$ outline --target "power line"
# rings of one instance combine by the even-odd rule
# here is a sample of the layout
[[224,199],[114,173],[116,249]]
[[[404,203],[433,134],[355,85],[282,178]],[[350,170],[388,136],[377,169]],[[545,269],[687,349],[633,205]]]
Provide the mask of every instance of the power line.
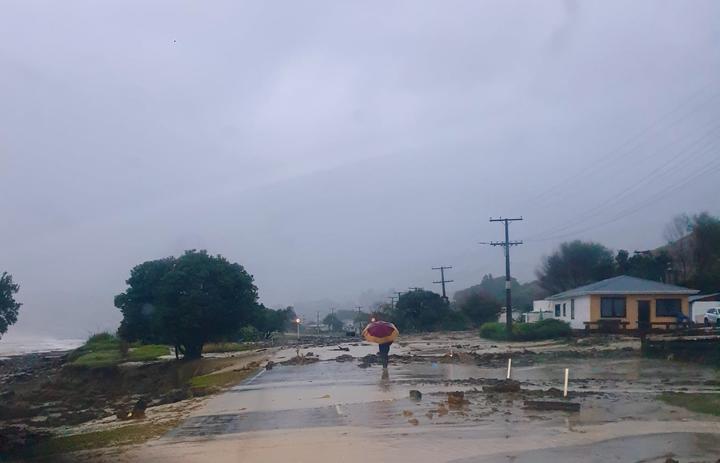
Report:
[[446,280],[444,275],[444,271],[448,269],[452,269],[452,266],[442,266],[438,267],[433,267],[432,270],[440,270],[441,276],[441,280],[432,282],[435,284],[442,284],[442,297],[447,304],[448,298],[446,295],[446,283],[454,282],[451,280]]
[[[604,210],[628,197],[634,192],[638,190],[648,183],[652,181],[656,182],[663,177],[672,174],[676,174],[679,167],[686,163],[712,151],[717,143],[717,139],[711,139],[707,140],[707,136],[712,134],[720,129],[720,124],[710,133],[696,140],[692,143],[693,149],[676,155],[659,166],[655,168],[626,188],[618,193],[607,198],[599,204],[585,211],[573,221],[565,225],[558,227],[554,227],[527,237],[528,241],[542,238],[550,234],[554,234],[571,228],[578,225],[579,222],[592,217],[596,218],[599,212]],[[698,143],[706,140],[705,144]],[[696,145],[701,145],[699,149]]]
[[[626,157],[626,151],[631,152],[638,147],[629,150],[625,150],[626,146],[641,145],[635,141],[640,140],[657,128],[660,128],[664,120],[681,111],[686,106],[698,97],[702,95],[704,91],[715,84],[714,79],[693,93],[689,98],[684,98],[680,103],[640,130],[637,134],[632,136],[616,147],[611,149],[609,153],[597,159],[596,162],[585,166],[575,173],[557,182],[553,185],[538,193],[526,199],[525,203],[538,203],[547,196],[560,188],[583,178],[582,174],[591,171],[596,171],[600,169],[602,165],[617,158]],[[695,111],[691,111],[671,121],[670,127],[679,123],[691,115]],[[717,97],[720,93],[716,93],[702,100],[695,110],[707,104]]]
[[505,239],[503,242],[497,241],[486,243],[493,246],[503,246],[505,253],[506,280],[505,282],[506,304],[506,328],[509,337],[512,332],[512,317],[511,294],[510,258],[510,247],[523,244],[522,241],[509,241],[509,222],[516,221],[523,221],[522,217],[517,218],[505,218],[489,219],[490,222],[504,222]]
[[712,162],[707,164],[701,169],[692,173],[691,175],[686,177],[681,181],[672,185],[664,190],[658,192],[641,203],[630,208],[624,210],[614,217],[599,224],[579,229],[568,233],[536,239],[531,239],[525,240],[531,242],[539,242],[548,241],[565,238],[576,235],[580,233],[602,227],[622,219],[639,211],[644,207],[651,204],[665,195],[674,191],[680,188],[702,176],[720,170],[720,163],[713,164]]

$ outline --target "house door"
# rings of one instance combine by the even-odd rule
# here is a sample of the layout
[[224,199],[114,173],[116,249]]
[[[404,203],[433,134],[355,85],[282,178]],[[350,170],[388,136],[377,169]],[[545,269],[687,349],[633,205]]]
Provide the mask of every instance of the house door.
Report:
[[638,303],[638,330],[649,330],[651,326],[650,323],[650,301],[646,300],[639,300]]

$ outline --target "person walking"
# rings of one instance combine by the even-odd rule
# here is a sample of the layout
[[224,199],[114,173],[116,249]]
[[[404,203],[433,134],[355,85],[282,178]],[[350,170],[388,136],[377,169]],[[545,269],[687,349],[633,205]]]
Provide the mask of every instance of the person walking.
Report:
[[389,322],[377,320],[373,318],[373,319],[365,328],[362,333],[365,340],[371,342],[377,343],[379,346],[379,354],[384,369],[387,369],[388,365],[390,345],[397,339],[399,332],[395,326],[395,325]]

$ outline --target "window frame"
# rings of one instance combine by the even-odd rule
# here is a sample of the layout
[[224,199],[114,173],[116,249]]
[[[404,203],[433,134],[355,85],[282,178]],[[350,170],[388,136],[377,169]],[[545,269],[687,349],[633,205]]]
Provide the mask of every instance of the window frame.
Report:
[[[676,317],[678,313],[682,313],[682,298],[656,298],[655,303],[655,317]],[[673,313],[669,314],[665,311],[669,310],[665,307],[663,307],[663,315],[659,311],[659,302],[663,302],[670,301],[677,301],[678,305],[677,307],[672,309]]]
[[[607,297],[600,296],[600,318],[611,319],[620,319],[627,318],[627,298],[624,296],[605,296]],[[605,300],[612,301],[611,311],[613,315],[605,315],[603,304]],[[622,315],[619,314],[618,307],[615,305],[622,301]]]
[[554,311],[555,317],[560,317],[561,304],[555,304]]

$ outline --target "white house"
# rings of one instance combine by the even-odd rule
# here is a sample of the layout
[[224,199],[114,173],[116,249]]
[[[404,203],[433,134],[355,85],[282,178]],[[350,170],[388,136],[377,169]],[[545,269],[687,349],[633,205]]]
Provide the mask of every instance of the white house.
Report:
[[690,318],[695,322],[700,324],[704,323],[704,316],[707,310],[711,308],[720,308],[720,293],[715,293],[711,294],[700,294],[691,296],[688,298],[690,306]]

